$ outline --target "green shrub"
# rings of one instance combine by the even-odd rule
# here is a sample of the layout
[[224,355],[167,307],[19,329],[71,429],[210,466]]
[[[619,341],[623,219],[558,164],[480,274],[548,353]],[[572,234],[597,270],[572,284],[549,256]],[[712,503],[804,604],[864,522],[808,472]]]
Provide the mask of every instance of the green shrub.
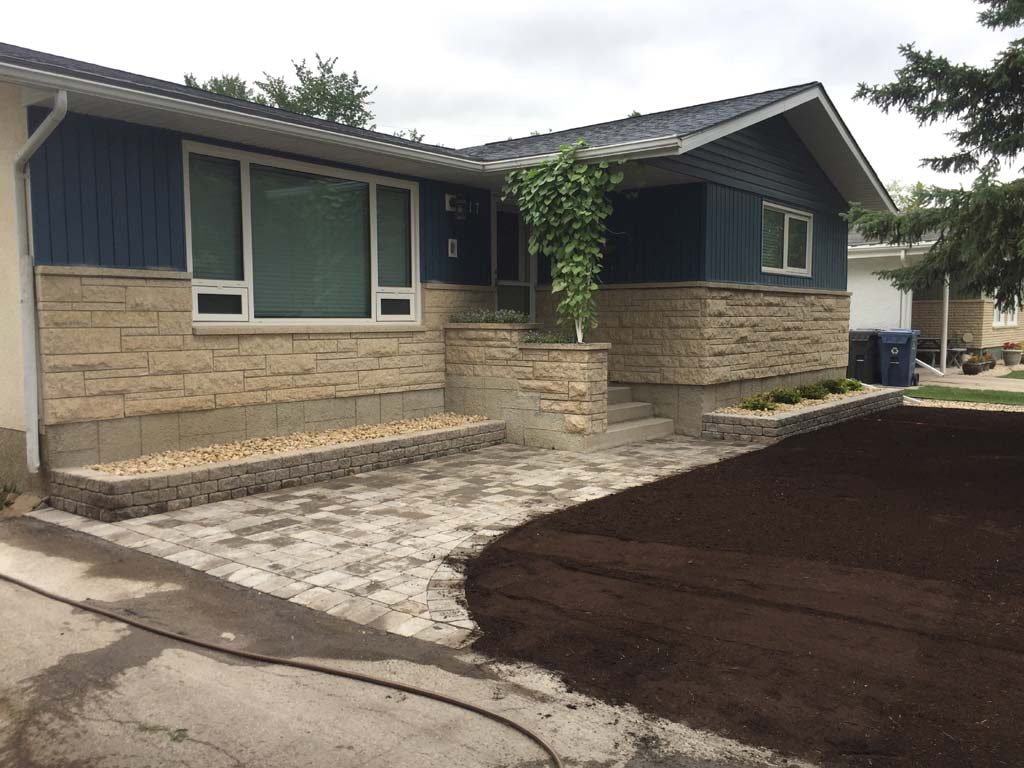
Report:
[[539,344],[565,344],[574,343],[574,339],[565,333],[540,330],[540,331],[531,330],[525,333],[522,340],[524,343]]
[[801,393],[796,389],[779,388],[772,390],[767,394],[767,398],[773,402],[777,403],[794,405],[798,403],[803,399]]
[[864,389],[864,385],[858,380],[849,378],[841,379],[847,392],[860,391]]
[[777,407],[776,403],[771,401],[767,395],[762,393],[748,398],[741,402],[740,407],[747,410],[758,411],[774,411]]
[[826,398],[829,393],[828,389],[820,382],[808,384],[799,387],[798,392],[802,398],[813,400],[820,400]]
[[479,323],[502,324],[523,324],[531,322],[529,315],[518,311],[505,309],[497,310],[474,309],[460,311],[452,314],[449,319],[452,323]]
[[836,379],[834,380],[827,380],[821,383],[830,394],[844,394],[847,390],[846,379]]

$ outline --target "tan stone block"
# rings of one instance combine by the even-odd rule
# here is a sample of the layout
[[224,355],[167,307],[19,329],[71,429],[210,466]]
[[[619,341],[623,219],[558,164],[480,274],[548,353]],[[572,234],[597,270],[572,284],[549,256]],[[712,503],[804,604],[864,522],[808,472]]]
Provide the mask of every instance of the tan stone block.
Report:
[[89,283],[83,280],[81,297],[82,301],[88,302],[121,303],[125,303],[125,286]]
[[380,423],[381,419],[381,415],[380,400],[378,395],[369,395],[355,398],[356,402],[356,424],[373,424]]
[[238,345],[238,337],[233,335],[220,335],[202,336],[191,334],[184,335],[184,349],[207,349],[216,350],[220,353],[227,352],[237,353]]
[[70,372],[66,373],[43,373],[43,398],[54,398],[78,397],[86,395],[83,372]]
[[120,330],[115,328],[48,328],[39,330],[40,350],[43,355],[87,353],[120,352]]
[[149,353],[149,363],[151,372],[155,374],[160,373],[183,373],[211,371],[213,367],[213,353],[209,350],[191,350],[187,351],[158,351]]
[[381,369],[398,368],[417,368],[421,367],[421,357],[416,355],[400,355],[392,357],[383,357],[377,358],[378,365]]
[[135,415],[179,413],[212,409],[215,407],[215,399],[213,395],[181,397],[169,397],[148,399],[130,400],[125,401],[125,413],[130,416]]
[[368,370],[379,368],[378,358],[364,358],[360,357],[336,358],[324,359],[318,356],[317,363],[317,372],[334,372]]
[[288,388],[293,386],[293,376],[258,376],[246,375],[245,380],[245,387],[247,391],[266,390]]
[[590,423],[589,417],[580,415],[567,415],[565,418],[565,428],[567,432],[577,434],[587,433],[589,431]]
[[125,415],[123,398],[119,396],[102,396],[98,397],[87,397],[48,399],[44,401],[44,421],[48,424],[102,420],[106,419],[121,418]]
[[178,375],[155,375],[151,376],[137,376],[91,379],[85,382],[86,394],[90,396],[97,395],[112,394],[143,393],[166,390],[180,390],[182,386],[182,377]]
[[[244,432],[246,428],[246,407],[231,407],[229,408],[219,408],[203,413],[183,413],[179,418],[179,430],[182,437],[240,431]],[[211,395],[210,400],[214,400]]]
[[267,373],[272,375],[283,374],[311,373],[317,370],[317,362],[316,355],[312,353],[300,354],[276,355],[270,354],[266,355]]
[[127,351],[172,351],[181,349],[183,336],[179,335],[123,335],[121,340],[122,350]]
[[297,339],[293,341],[293,353],[330,353],[338,351],[338,340],[332,339]]
[[80,277],[47,274],[49,275],[36,275],[36,290],[37,300],[41,302],[77,302],[82,301],[82,286]]
[[520,381],[520,386],[523,391],[553,394],[568,395],[569,382],[564,381],[548,380],[540,379],[524,379]]
[[40,328],[56,328],[89,327],[92,325],[90,312],[63,310],[47,310],[38,312],[38,322]]
[[292,387],[298,387],[345,386],[356,386],[358,383],[358,372],[322,372],[307,374],[296,375],[292,377]]
[[250,392],[241,392],[221,393],[216,395],[216,403],[218,407],[251,406],[266,403],[268,394],[264,391],[252,391]]
[[132,311],[94,311],[92,315],[92,326],[97,328],[122,327],[134,328],[153,327],[158,327],[158,312]]
[[191,311],[183,312],[162,311],[158,313],[158,332],[165,335],[180,334],[187,335],[192,333],[192,322]]
[[335,387],[304,387],[300,388],[268,390],[267,395],[268,402],[289,402],[330,398],[335,396]]
[[125,291],[125,305],[127,310],[156,311],[191,311],[191,287],[187,285],[170,284],[154,286],[126,286]]
[[227,355],[214,357],[214,368],[218,371],[232,371],[236,370],[245,371],[263,371],[266,367],[266,356],[262,355]]
[[141,430],[138,418],[126,418],[99,422],[98,444],[100,461],[106,462],[138,457],[142,453]]
[[354,424],[356,419],[356,397],[348,397],[306,401],[302,405],[303,424],[314,424],[318,422],[335,421],[347,421]]
[[293,354],[293,338],[291,334],[257,334],[255,335],[243,335],[239,337],[239,353],[243,355],[267,354]]
[[[210,394],[243,393],[245,389],[244,376],[243,371],[230,371],[226,372],[209,372],[198,374],[184,374],[184,390],[186,396]],[[244,403],[236,404],[249,404],[263,401],[250,399]]]
[[139,416],[139,420],[141,436],[141,450],[143,454],[179,449],[178,413]]
[[399,351],[399,341],[396,339],[382,338],[362,338],[357,340],[357,355],[363,357],[377,357],[391,355],[397,355]]

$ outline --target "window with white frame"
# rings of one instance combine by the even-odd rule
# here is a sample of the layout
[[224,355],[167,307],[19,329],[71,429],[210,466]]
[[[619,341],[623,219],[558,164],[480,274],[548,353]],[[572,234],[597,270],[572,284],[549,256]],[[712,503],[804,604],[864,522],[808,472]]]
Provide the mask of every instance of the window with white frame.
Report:
[[813,222],[812,214],[764,202],[762,210],[761,268],[763,272],[811,277]]
[[1012,310],[1001,310],[997,304],[993,305],[993,320],[992,325],[994,328],[1013,327],[1017,327],[1019,323],[1019,307],[1015,306]]
[[193,277],[193,316],[196,321],[287,323],[340,323],[414,321],[418,315],[417,184],[408,181],[374,176],[217,147],[185,143],[186,228],[189,264]]

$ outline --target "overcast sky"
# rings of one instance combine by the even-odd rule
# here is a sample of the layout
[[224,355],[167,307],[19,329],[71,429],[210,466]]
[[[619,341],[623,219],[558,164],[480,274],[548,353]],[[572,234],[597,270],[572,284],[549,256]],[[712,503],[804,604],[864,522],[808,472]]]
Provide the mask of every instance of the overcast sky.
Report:
[[290,60],[320,54],[338,56],[341,69],[357,69],[364,83],[379,86],[373,104],[379,130],[419,129],[430,142],[456,147],[624,117],[632,110],[651,112],[816,80],[821,80],[882,180],[955,182],[919,167],[919,158],[948,149],[942,127],[918,128],[911,119],[850,100],[858,81],[886,82],[900,62],[896,45],[913,41],[960,61],[986,65],[1011,35],[983,30],[975,21],[978,6],[967,0],[862,0],[858,3],[786,0],[772,2],[685,0],[602,4],[597,2],[432,3],[416,2],[247,3],[243,4],[180,0],[173,4],[48,1],[43,24],[39,4],[19,3],[5,7],[3,41],[178,82],[187,70],[201,77],[228,71],[254,80],[264,71],[290,73]]

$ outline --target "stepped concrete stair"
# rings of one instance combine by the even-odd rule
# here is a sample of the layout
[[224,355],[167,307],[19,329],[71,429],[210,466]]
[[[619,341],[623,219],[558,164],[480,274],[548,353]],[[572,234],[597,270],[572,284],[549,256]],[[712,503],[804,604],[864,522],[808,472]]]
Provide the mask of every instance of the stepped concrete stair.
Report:
[[642,441],[674,434],[674,424],[671,419],[655,417],[653,404],[633,400],[631,389],[627,386],[610,384],[608,388],[608,427],[605,433],[597,437],[594,448],[609,448],[625,444]]

